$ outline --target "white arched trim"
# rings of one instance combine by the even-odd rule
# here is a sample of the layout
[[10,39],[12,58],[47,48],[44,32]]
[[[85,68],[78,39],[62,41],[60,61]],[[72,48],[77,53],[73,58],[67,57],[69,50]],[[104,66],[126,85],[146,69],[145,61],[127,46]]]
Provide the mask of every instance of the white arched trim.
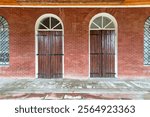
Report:
[[[63,53],[64,55],[64,28],[62,20],[56,15],[55,14],[47,13],[49,14],[45,14],[39,17],[37,20],[35,24],[35,77],[38,78],[38,55],[37,57],[38,51],[38,41],[36,40],[38,40],[37,36],[38,34],[39,26],[42,20],[49,17],[52,17],[58,20],[59,20],[60,23],[62,27],[63,28],[59,30],[55,29],[51,30],[52,29],[48,30],[50,29],[44,31],[62,31],[63,37],[62,36],[63,42],[62,40]],[[62,56],[62,67],[63,79],[64,77],[64,56]]]
[[[89,40],[88,38],[89,44],[89,79],[90,77],[90,35],[91,25],[94,20],[95,19],[102,16],[103,17],[104,16],[105,17],[109,17],[107,18],[111,19],[114,24],[115,28],[111,30],[115,30],[115,74],[116,72],[115,76],[117,79],[118,75],[118,25],[116,20],[111,14],[105,13],[99,13],[92,17],[91,21],[90,19],[89,28]],[[98,30],[108,30],[106,29],[95,29]]]

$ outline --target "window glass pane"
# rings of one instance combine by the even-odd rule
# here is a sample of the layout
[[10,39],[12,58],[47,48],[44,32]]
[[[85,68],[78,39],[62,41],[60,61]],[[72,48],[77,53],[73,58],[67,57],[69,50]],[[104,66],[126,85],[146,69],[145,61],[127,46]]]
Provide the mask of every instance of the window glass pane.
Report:
[[144,28],[144,64],[146,65],[150,65],[150,19],[149,17],[145,23]]
[[51,28],[52,28],[58,24],[59,22],[60,21],[55,18],[51,17]]
[[97,18],[93,21],[93,22],[97,24],[101,29],[102,27],[102,16]]
[[47,29],[42,25],[40,23],[39,28],[40,29]]
[[112,22],[105,28],[115,28],[114,23]]
[[41,23],[47,27],[47,28],[51,28],[49,26],[49,18],[46,18],[42,20]]
[[0,65],[4,65],[9,64],[9,33],[8,24],[6,20],[1,16],[0,17]]
[[111,22],[111,21],[112,20],[107,17],[103,17],[103,27],[104,27]]
[[62,25],[60,24],[53,29],[62,29]]
[[98,30],[98,27],[93,23],[92,23],[90,28],[95,28],[93,29],[97,28]]

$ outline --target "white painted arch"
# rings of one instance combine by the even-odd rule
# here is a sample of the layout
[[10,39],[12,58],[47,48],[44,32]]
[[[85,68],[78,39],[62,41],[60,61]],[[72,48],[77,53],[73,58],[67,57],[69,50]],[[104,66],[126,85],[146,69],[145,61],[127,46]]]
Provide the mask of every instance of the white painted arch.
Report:
[[[53,30],[49,29],[45,30],[46,31],[62,31],[63,37],[62,36],[63,41],[62,39],[62,43],[63,55],[64,53],[64,26],[62,21],[58,16],[54,14],[48,13],[49,14],[45,14],[39,17],[36,22],[35,25],[35,78],[38,78],[38,73],[37,75],[38,71],[38,55],[37,57],[38,51],[38,38],[37,37],[38,33],[39,29],[38,31],[40,23],[43,19],[50,17],[52,17],[58,20],[60,23],[62,27],[63,28],[59,30],[57,29],[51,29]],[[64,77],[64,56],[62,56],[62,67],[63,79]]]
[[[115,74],[116,72],[115,76],[117,79],[118,75],[118,24],[115,18],[115,17],[108,13],[99,13],[92,17],[91,21],[90,19],[89,28],[89,40],[88,38],[89,42],[89,79],[90,77],[90,32],[91,28],[90,27],[92,23],[94,20],[95,19],[102,16],[103,18],[103,16],[108,18],[111,19],[114,24],[115,28],[111,30],[115,30]],[[96,29],[99,30],[108,30],[106,29]]]

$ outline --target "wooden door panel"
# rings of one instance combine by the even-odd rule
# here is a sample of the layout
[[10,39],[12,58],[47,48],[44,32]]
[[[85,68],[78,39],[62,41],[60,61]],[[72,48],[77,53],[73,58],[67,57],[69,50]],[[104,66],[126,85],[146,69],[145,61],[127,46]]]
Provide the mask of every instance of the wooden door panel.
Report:
[[94,31],[90,31],[90,76],[93,77],[114,77],[115,75],[115,31],[108,30],[98,30]]
[[54,31],[48,32],[44,31],[46,32],[39,32],[38,35],[38,77],[43,78],[62,78],[63,75],[62,70],[62,59],[63,55],[62,38],[62,32],[60,31]]
[[100,66],[101,66],[101,54],[100,56],[101,52],[101,42],[100,44],[101,40],[101,36],[98,35],[101,35],[101,32],[97,31],[92,31],[90,35],[91,36],[90,43],[92,46],[90,46],[90,61],[91,65],[90,63],[91,67],[90,65],[91,69],[91,77],[97,77],[101,76],[101,70],[102,70]]

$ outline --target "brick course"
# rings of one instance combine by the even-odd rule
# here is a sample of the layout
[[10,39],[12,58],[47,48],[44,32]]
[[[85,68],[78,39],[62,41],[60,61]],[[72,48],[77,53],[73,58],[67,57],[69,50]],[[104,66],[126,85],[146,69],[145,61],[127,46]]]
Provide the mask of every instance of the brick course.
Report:
[[118,78],[136,78],[138,77],[149,78],[150,74],[150,67],[143,65],[143,29],[145,20],[149,17],[150,8],[111,8],[113,9],[107,8],[48,8],[0,8],[0,15],[4,17],[8,21],[10,30],[10,65],[6,67],[0,67],[0,77],[24,77],[35,78],[35,24],[37,19],[42,15],[47,13],[51,13],[57,15],[62,19],[64,26],[64,50],[65,54],[64,61],[64,68],[65,78],[77,78],[75,77],[84,78],[88,78],[89,72],[89,59],[88,50],[89,44],[88,46],[89,30],[89,23],[92,17],[98,13],[104,12],[109,13],[115,17],[118,23]]

